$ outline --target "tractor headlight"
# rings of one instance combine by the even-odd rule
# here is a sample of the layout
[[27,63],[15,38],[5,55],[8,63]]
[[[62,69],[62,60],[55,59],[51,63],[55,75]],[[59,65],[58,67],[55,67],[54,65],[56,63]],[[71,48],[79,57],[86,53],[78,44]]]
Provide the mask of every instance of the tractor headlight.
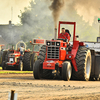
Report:
[[70,55],[69,58],[72,58]]
[[50,46],[50,42],[47,42],[47,46]]
[[56,46],[60,46],[60,42],[56,42]]

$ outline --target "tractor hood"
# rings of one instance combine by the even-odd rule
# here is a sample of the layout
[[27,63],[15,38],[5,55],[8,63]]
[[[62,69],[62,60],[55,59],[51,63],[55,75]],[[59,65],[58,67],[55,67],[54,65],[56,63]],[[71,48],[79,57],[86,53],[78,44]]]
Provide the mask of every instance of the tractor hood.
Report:
[[9,57],[13,57],[20,56],[20,53],[11,53],[10,52]]
[[51,60],[65,60],[66,55],[66,51],[67,43],[62,41],[63,40],[50,40],[52,41],[48,40],[46,42],[46,48],[47,52],[46,55],[46,59]]

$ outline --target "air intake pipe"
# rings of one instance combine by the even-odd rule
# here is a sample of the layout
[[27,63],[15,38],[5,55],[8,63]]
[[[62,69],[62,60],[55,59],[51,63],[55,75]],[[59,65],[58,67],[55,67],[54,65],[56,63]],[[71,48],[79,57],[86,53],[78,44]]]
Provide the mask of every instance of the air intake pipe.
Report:
[[55,32],[54,39],[55,41],[57,37],[57,28],[55,28]]

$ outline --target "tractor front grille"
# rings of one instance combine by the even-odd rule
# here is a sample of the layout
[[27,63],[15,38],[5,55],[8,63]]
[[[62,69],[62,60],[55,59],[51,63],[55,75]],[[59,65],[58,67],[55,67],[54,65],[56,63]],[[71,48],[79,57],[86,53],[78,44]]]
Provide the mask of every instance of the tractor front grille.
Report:
[[47,47],[47,58],[50,59],[59,59],[59,47]]
[[10,63],[14,63],[14,57],[10,57],[9,60]]

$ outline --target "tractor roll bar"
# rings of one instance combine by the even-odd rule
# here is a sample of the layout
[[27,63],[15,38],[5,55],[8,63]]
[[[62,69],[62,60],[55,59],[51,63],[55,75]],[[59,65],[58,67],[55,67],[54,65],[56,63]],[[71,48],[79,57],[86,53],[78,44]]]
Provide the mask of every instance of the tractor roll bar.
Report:
[[60,34],[60,25],[63,24],[67,24],[74,25],[73,37],[73,41],[75,41],[75,34],[76,28],[75,30],[76,26],[76,22],[71,22],[59,21],[58,32],[58,38]]

